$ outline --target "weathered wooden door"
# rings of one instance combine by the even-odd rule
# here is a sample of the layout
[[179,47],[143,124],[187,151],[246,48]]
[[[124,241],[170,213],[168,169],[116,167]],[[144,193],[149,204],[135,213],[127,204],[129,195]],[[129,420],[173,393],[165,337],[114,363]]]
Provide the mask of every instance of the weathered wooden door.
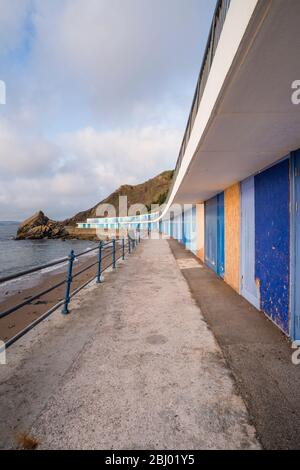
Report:
[[224,277],[224,193],[223,193],[205,202],[205,260],[206,264],[220,276]]
[[241,265],[240,269],[241,273],[241,295],[257,308],[259,308],[258,290],[255,281],[255,194],[254,177],[250,177],[241,183]]
[[255,176],[255,276],[259,286],[260,308],[273,322],[287,334],[289,334],[290,318],[290,206],[290,180],[289,173],[290,169],[289,158],[260,173]]
[[184,246],[185,247],[186,247],[186,243],[185,228],[185,213],[183,209],[182,212],[182,217],[181,221],[182,221],[181,227],[181,231],[182,235],[181,242]]
[[293,154],[291,164],[291,226],[292,224],[291,231],[291,336],[293,340],[300,341],[300,150]]
[[217,196],[217,215],[218,219],[217,224],[217,274],[223,278],[225,269],[225,248],[224,243],[225,239],[224,220],[224,193],[222,193]]
[[205,261],[208,266],[217,273],[217,197],[215,197],[205,202]]

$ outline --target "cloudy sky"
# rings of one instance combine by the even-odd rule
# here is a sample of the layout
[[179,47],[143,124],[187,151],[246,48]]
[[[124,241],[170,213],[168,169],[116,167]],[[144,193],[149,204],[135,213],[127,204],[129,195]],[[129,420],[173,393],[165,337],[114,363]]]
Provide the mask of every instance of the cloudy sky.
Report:
[[0,105],[0,220],[21,220],[42,208],[51,218],[62,219],[95,204],[122,184],[137,184],[163,171],[174,167],[188,116],[216,0],[0,0],[0,79],[7,83],[7,105]]

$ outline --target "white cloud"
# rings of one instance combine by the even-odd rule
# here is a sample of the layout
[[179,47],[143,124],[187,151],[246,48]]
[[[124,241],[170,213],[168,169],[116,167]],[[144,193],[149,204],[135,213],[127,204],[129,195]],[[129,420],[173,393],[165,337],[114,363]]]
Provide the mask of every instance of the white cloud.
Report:
[[0,0],[0,55],[0,69],[7,84],[7,105],[0,109],[0,219],[14,218],[21,219],[38,209],[43,209],[53,218],[63,218],[93,205],[122,184],[137,184],[163,171],[174,167],[188,114],[215,1],[210,0]]
[[[142,128],[116,129],[109,131],[97,131],[92,128],[86,128],[74,134],[63,136],[62,141],[68,154],[72,154],[78,165],[86,170],[92,167],[93,171],[97,171],[98,175],[102,174],[104,178],[109,174],[114,175],[114,179],[122,181],[126,177],[136,182],[156,172],[173,166],[174,156],[178,152],[182,131],[177,129],[171,129],[154,126]],[[134,177],[132,171],[134,168]]]
[[[210,15],[216,0],[50,0],[35,0],[35,13],[32,18],[36,39],[33,46],[31,62],[34,74],[34,78],[38,77],[42,93],[50,98],[47,108],[66,105],[71,108],[82,105],[82,99],[103,126],[121,124],[126,114],[127,121],[134,120],[134,124],[142,121],[144,125],[160,109],[155,110],[162,102],[167,106],[176,99],[183,100],[185,115],[188,110],[198,71],[203,47],[207,39]],[[37,101],[45,102],[40,92]]]
[[[4,144],[4,149],[0,155],[0,203],[6,212],[5,218],[14,218],[8,208],[13,200],[13,214],[26,212],[25,216],[38,209],[43,209],[52,217],[65,218],[98,202],[122,184],[138,184],[161,171],[172,168],[173,156],[177,151],[181,137],[181,130],[156,127],[121,129],[109,131],[97,131],[92,128],[83,129],[75,133],[64,134],[58,138],[58,143],[54,144],[47,139],[23,140],[15,135],[7,124],[5,128],[0,126],[0,139]],[[12,154],[15,158],[7,158]],[[7,177],[9,173],[10,178],[8,183]]]
[[1,144],[0,157],[0,180],[8,177],[13,178],[21,176],[25,178],[28,176],[33,177],[33,176],[40,177],[43,175],[50,174],[54,171],[55,165],[55,161],[59,156],[59,150],[57,146],[38,136],[34,135],[32,136],[25,134],[18,128],[13,127],[10,123],[0,118],[0,140]]

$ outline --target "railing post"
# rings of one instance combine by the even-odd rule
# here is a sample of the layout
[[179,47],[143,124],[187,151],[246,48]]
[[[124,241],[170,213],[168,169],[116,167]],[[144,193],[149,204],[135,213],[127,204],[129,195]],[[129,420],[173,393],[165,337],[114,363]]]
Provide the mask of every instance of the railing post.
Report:
[[99,243],[98,261],[97,278],[96,283],[99,284],[101,283],[101,272],[102,254],[102,247],[103,243],[101,240]]
[[131,243],[129,233],[128,235],[128,252],[130,255],[131,251]]
[[113,269],[117,268],[116,267],[116,241],[117,240],[113,239]]
[[135,241],[136,240],[132,239],[132,251],[134,251],[135,247]]
[[69,313],[68,307],[70,300],[70,293],[72,278],[72,274],[73,264],[75,257],[74,250],[71,250],[69,257],[69,262],[67,272],[66,285],[65,300],[64,305],[61,313],[65,315]]
[[123,236],[122,241],[122,260],[125,260],[125,239]]
[[139,234],[138,238],[139,244],[141,243],[141,239],[140,232],[139,230]]

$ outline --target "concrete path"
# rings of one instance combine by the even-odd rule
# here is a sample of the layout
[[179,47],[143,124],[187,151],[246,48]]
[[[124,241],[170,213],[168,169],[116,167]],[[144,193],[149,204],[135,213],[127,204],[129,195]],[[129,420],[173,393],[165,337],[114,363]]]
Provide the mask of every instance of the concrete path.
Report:
[[204,266],[200,267],[199,262],[194,255],[174,240],[170,240],[169,244],[178,263],[186,266],[182,271],[194,298],[200,308],[205,319],[212,330],[234,375],[241,394],[244,399],[264,449],[300,449],[300,365],[292,364],[292,355],[295,351],[288,340],[279,329],[260,312],[252,306],[219,278],[210,270]]
[[8,365],[0,367],[0,382],[1,416],[0,433],[1,447],[16,447],[16,435],[23,431],[38,439],[40,449],[255,449],[259,446],[244,403],[237,392],[232,375],[226,364],[222,353],[191,295],[188,286],[165,240],[142,242],[137,251],[113,272],[107,275],[105,284],[85,290],[73,306],[72,313],[66,318],[56,313],[8,351]]

